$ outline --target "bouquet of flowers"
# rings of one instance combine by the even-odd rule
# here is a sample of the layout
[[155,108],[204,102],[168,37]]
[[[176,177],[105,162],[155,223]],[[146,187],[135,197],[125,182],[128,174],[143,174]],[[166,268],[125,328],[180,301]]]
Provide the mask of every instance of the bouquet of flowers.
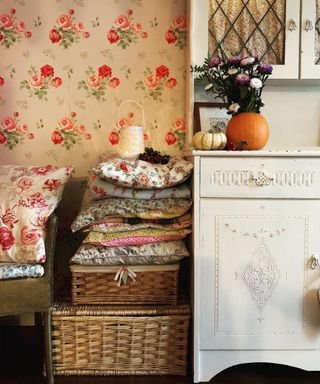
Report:
[[262,90],[267,79],[272,73],[272,65],[260,63],[256,57],[242,57],[238,55],[229,58],[225,57],[213,57],[210,59],[205,59],[203,65],[191,67],[191,71],[199,74],[198,79],[207,81],[209,83],[204,87],[207,93],[213,94],[227,104],[228,108],[228,113],[234,115],[244,112],[251,112],[260,113],[260,108],[264,105],[261,98]]

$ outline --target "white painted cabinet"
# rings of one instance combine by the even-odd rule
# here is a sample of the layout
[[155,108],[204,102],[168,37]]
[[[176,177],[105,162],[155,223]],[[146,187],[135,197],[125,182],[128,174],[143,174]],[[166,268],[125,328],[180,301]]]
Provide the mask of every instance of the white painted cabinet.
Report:
[[249,55],[256,55],[266,62],[272,64],[274,68],[272,79],[320,79],[320,0],[278,0],[270,2],[264,0],[260,2],[253,1],[239,2],[228,0],[221,2],[214,0],[190,0],[191,24],[191,63],[201,65],[208,52],[216,54],[217,43],[221,44],[227,56],[234,52],[238,52],[244,56]]
[[309,370],[320,370],[320,314],[318,298],[318,290],[320,286],[320,269],[314,267],[314,256],[320,255],[320,151],[275,152],[262,151],[230,153],[225,151],[205,152],[195,151],[193,158],[195,167],[194,180],[194,382],[208,381],[216,374],[229,366],[249,362],[270,362],[290,365]]

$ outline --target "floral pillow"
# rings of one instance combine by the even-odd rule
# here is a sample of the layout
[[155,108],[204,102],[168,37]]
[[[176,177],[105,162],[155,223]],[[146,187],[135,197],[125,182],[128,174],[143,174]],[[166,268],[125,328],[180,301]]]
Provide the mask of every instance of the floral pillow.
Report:
[[191,191],[190,186],[186,184],[182,184],[174,187],[169,188],[155,189],[151,190],[143,189],[136,189],[112,184],[102,179],[94,174],[90,174],[88,178],[88,184],[92,198],[95,200],[110,197],[132,198],[149,200],[150,199],[175,198],[191,198]]
[[172,187],[183,182],[191,175],[193,168],[193,164],[190,162],[180,157],[171,157],[168,164],[155,164],[137,159],[125,159],[114,156],[105,157],[102,163],[92,169],[94,173],[102,179],[110,183],[126,187],[141,189],[158,189]]
[[110,198],[91,202],[87,208],[82,209],[75,219],[71,226],[73,232],[91,225],[102,223],[106,221],[111,217],[141,218],[144,219],[162,219],[173,218],[184,215],[190,208],[193,200],[188,199],[171,199],[149,200],[130,199]]
[[0,165],[0,262],[37,263],[35,262],[43,263],[45,260],[45,246],[44,242],[45,232],[45,225],[50,215],[57,206],[61,198],[64,186],[73,171],[73,167],[64,167],[59,169],[51,165],[41,167],[35,166],[30,166]]

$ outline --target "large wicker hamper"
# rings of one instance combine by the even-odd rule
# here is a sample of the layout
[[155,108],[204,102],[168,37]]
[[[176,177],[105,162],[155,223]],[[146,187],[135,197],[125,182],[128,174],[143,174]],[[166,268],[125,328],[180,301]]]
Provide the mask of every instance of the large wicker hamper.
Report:
[[118,285],[114,278],[117,272],[121,266],[94,266],[72,265],[70,266],[72,278],[72,304],[164,304],[177,305],[178,299],[178,280],[180,263],[165,265],[151,265],[129,266],[137,274],[135,281],[128,279],[127,284]]
[[73,306],[69,304],[56,304],[52,311],[52,348],[54,373],[58,375],[131,375],[164,374],[185,375],[187,366],[188,333],[190,320],[190,309],[189,305],[169,306],[137,306],[133,307],[117,306]]

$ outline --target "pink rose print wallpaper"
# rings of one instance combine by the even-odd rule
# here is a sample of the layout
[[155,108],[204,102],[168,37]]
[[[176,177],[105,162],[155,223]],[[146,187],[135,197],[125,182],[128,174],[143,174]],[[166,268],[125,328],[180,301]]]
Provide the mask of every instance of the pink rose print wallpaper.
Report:
[[[122,110],[119,122],[117,116],[119,106],[126,100],[134,100],[143,106],[145,114],[144,136],[146,145],[169,155],[182,155],[185,137],[185,93],[186,61],[186,0],[68,0],[34,0],[30,1],[0,0],[0,164],[17,164],[45,166],[49,164],[54,166],[73,165],[75,169],[74,177],[67,185],[60,207],[60,225],[58,250],[67,266],[68,258],[76,249],[79,235],[71,234],[70,225],[81,206],[86,187],[86,181],[90,168],[98,163],[101,155],[107,152],[118,152],[122,126],[126,124],[143,125],[141,110],[129,102]],[[58,285],[65,280],[61,269],[62,260],[56,260]]]

